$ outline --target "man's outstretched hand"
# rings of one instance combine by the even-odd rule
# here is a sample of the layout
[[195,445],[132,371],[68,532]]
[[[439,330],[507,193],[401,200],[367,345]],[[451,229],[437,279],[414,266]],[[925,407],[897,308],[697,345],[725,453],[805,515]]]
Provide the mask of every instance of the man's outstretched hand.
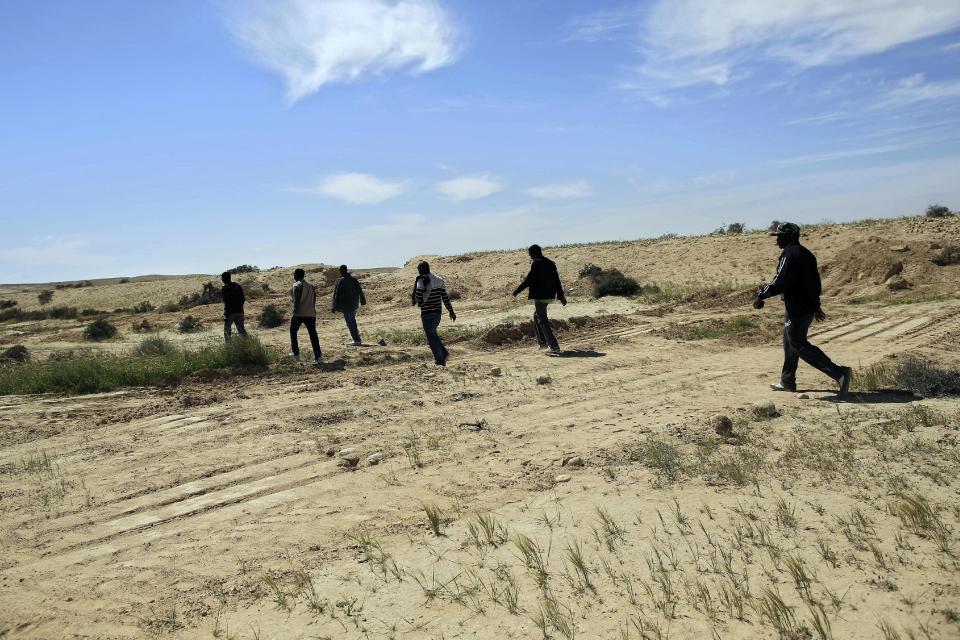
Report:
[[764,300],[758,297],[759,298],[755,298],[752,304],[753,308],[758,310],[763,308],[764,306]]

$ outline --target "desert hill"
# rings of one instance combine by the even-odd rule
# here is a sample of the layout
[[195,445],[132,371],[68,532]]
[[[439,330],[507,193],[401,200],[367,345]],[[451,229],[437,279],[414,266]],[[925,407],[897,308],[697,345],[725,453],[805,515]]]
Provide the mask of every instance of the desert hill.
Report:
[[[427,257],[450,284],[459,318],[440,327],[452,354],[447,368],[432,365],[409,294],[418,257],[398,269],[359,272],[370,302],[357,316],[366,347],[349,347],[342,319],[325,312],[333,276],[326,265],[308,265],[321,291],[319,331],[327,366],[289,360],[287,324],[258,328],[256,318],[269,303],[285,311],[291,268],[238,275],[249,292],[248,327],[270,357],[258,366],[215,366],[223,345],[220,304],[198,304],[211,274],[55,289],[50,303],[40,306],[35,289],[0,295],[18,304],[1,310],[0,347],[25,346],[31,361],[0,365],[0,386],[62,380],[71,372],[135,376],[143,368],[178,367],[203,353],[215,364],[156,384],[99,387],[118,378],[83,380],[109,392],[0,395],[0,638],[410,638],[679,640],[691,638],[802,639],[960,638],[960,534],[958,432],[960,428],[960,265],[933,262],[960,241],[960,217],[814,225],[803,239],[820,258],[828,317],[810,336],[833,360],[857,369],[855,393],[841,399],[832,380],[801,363],[798,394],[770,391],[780,372],[782,313],[776,300],[759,312],[748,306],[754,288],[772,275],[779,250],[764,232],[545,248],[559,266],[571,304],[550,307],[564,354],[545,358],[530,334],[530,304],[509,296],[529,264],[524,250]],[[594,297],[583,267],[616,268],[645,286],[638,295]],[[119,334],[103,342],[86,340],[84,330],[96,318],[113,323]],[[197,331],[179,332],[176,326],[188,314],[201,320]],[[164,350],[136,354],[146,343]]]

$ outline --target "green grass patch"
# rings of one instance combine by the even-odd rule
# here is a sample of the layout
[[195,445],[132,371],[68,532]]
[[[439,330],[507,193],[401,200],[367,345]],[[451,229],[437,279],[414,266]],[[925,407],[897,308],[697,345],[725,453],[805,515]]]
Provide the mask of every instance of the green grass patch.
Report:
[[747,337],[756,338],[771,339],[779,335],[779,330],[774,331],[770,323],[763,323],[759,317],[742,315],[727,319],[711,319],[685,324],[671,324],[657,333],[665,337],[689,341],[712,339],[740,340]]
[[[396,328],[376,330],[373,335],[373,341],[383,340],[389,345],[422,346],[427,344],[422,328]],[[458,342],[478,338],[485,334],[489,327],[441,325],[439,335],[444,342]]]
[[128,387],[151,386],[175,384],[191,374],[204,369],[217,370],[231,369],[242,370],[264,367],[277,359],[277,354],[254,338],[248,337],[194,351],[162,349],[159,355],[139,355],[135,353],[124,355],[84,352],[65,359],[26,363],[0,368],[0,395],[47,393],[79,394],[102,392]]

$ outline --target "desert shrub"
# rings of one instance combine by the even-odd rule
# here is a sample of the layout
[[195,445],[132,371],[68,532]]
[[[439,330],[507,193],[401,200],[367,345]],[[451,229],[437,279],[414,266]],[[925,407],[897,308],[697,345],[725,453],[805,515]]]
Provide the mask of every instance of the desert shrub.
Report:
[[151,303],[147,301],[143,301],[136,304],[130,309],[134,313],[145,313],[150,312],[155,310],[155,306]]
[[0,310],[9,309],[17,306],[18,302],[14,300],[0,300]]
[[934,364],[915,357],[909,357],[898,365],[896,373],[897,383],[899,387],[927,397],[960,395],[960,370],[952,370],[939,367]]
[[100,341],[110,339],[116,336],[118,332],[117,327],[105,319],[101,318],[94,321],[87,325],[83,333],[85,339],[92,341]]
[[951,211],[948,207],[937,204],[932,204],[927,207],[926,214],[927,217],[940,218],[947,217],[951,215]]
[[121,278],[118,282],[118,284],[126,284],[130,282],[130,279],[128,278]]
[[636,280],[625,275],[617,269],[611,269],[607,270],[603,270],[592,278],[593,282],[593,296],[597,298],[608,296],[630,296],[635,295],[641,291],[641,287]]
[[134,350],[134,355],[153,357],[170,355],[178,350],[172,341],[164,338],[155,336],[144,339]]
[[46,311],[46,317],[52,319],[75,319],[79,315],[76,307],[57,306],[56,307],[52,307]]
[[453,289],[448,292],[448,297],[452,300],[460,300],[462,296],[461,292],[457,289]]
[[283,325],[286,321],[286,317],[283,311],[274,304],[267,304],[258,316],[258,326],[262,328],[274,328]]
[[672,482],[677,480],[682,476],[684,466],[681,452],[675,444],[660,440],[652,440],[644,444],[639,450],[632,453],[631,458],[639,461],[646,467],[654,471],[662,482]]
[[200,331],[203,327],[202,321],[194,315],[188,315],[178,321],[176,328],[179,333],[191,333]]
[[134,332],[141,333],[149,332],[155,329],[154,325],[144,318],[143,320],[133,322],[131,327]]
[[740,234],[745,233],[746,227],[745,223],[740,222],[736,222],[728,225],[727,224],[726,231],[727,234]]
[[92,282],[87,280],[70,283],[63,283],[55,285],[55,289],[81,288],[94,286]]
[[259,272],[260,270],[257,266],[244,264],[233,267],[227,271],[232,274],[255,273]]
[[31,362],[15,367],[0,368],[0,395],[55,392],[77,394],[102,392],[125,387],[174,384],[196,371],[230,369],[241,372],[268,365],[276,359],[276,353],[262,345],[254,338],[248,337],[194,351],[176,351],[164,355],[150,356],[106,354],[93,351],[63,354],[63,358],[41,362]]
[[592,279],[603,272],[603,269],[597,265],[592,263],[584,265],[579,271],[578,276],[580,278],[587,278]]
[[955,264],[960,264],[960,246],[950,245],[941,249],[941,251],[931,259],[932,262],[940,266],[945,266]]
[[79,311],[78,315],[82,317],[88,317],[102,315],[108,312],[96,309],[90,308],[86,308]]
[[42,290],[37,296],[38,301],[41,305],[45,305],[51,302],[54,294],[53,290]]
[[776,232],[780,224],[782,224],[782,221],[778,220],[772,220],[767,230],[770,232]]
[[30,360],[29,350],[24,345],[15,345],[4,350],[0,355],[0,362],[24,363]]
[[181,306],[177,303],[173,302],[169,302],[162,305],[158,309],[160,313],[172,313],[177,312],[182,310]]

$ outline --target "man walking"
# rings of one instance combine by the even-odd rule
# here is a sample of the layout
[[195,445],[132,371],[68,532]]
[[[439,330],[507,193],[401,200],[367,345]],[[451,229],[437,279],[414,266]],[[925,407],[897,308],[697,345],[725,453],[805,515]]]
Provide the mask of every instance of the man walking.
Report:
[[800,358],[838,382],[841,396],[847,394],[853,371],[848,367],[838,366],[820,349],[809,342],[807,338],[808,330],[814,319],[821,320],[825,318],[820,306],[821,283],[815,256],[806,248],[800,244],[800,227],[792,223],[781,223],[771,235],[776,236],[776,243],[782,250],[779,260],[776,274],[772,281],[760,289],[753,303],[754,308],[763,309],[765,299],[779,295],[783,296],[786,311],[783,336],[784,358],[780,382],[771,384],[771,388],[778,391],[796,392],[796,374]]
[[221,295],[224,306],[224,336],[226,341],[230,341],[232,334],[232,325],[236,326],[237,331],[240,336],[247,336],[244,326],[244,310],[245,296],[242,287],[238,284],[232,282],[232,275],[228,270],[221,274],[221,279],[224,285],[221,289]]
[[418,276],[415,282],[412,298],[414,305],[418,305],[421,310],[421,320],[426,339],[438,366],[445,366],[449,354],[438,333],[438,329],[442,316],[441,304],[446,307],[451,321],[455,321],[457,317],[445,288],[445,283],[442,278],[430,272],[430,266],[425,260],[418,264]]
[[362,342],[356,321],[356,312],[359,306],[366,305],[365,297],[360,283],[353,275],[349,273],[346,265],[340,265],[340,275],[334,286],[331,308],[331,312],[338,312],[342,313],[353,342],[353,346],[361,346]]
[[548,355],[555,356],[561,353],[557,340],[552,330],[547,313],[547,306],[555,300],[559,300],[564,307],[567,302],[555,263],[544,256],[540,245],[534,244],[529,247],[528,251],[531,261],[530,270],[526,277],[514,292],[512,296],[517,296],[525,289],[529,289],[528,298],[534,301],[535,311],[533,318],[534,333],[541,349],[548,348]]
[[301,268],[297,268],[293,275],[295,282],[291,291],[293,309],[290,327],[291,349],[291,357],[299,360],[298,332],[301,325],[305,325],[310,338],[315,364],[322,364],[322,356],[316,326],[316,311],[315,307],[316,293],[313,285],[305,281],[305,271]]

